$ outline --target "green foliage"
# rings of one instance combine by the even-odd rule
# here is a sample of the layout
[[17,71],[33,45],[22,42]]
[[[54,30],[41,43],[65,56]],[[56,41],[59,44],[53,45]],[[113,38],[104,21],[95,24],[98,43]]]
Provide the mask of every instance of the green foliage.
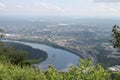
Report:
[[114,25],[113,28],[112,33],[112,37],[113,37],[111,41],[114,47],[115,48],[119,49],[120,47],[120,27],[118,25]]
[[0,61],[0,80],[111,80],[110,74],[109,72],[105,70],[99,65],[95,67],[93,65],[91,61],[88,60],[84,61],[86,60],[81,60],[79,65],[77,66],[72,67],[66,72],[60,72],[58,71],[54,68],[50,66],[49,66],[48,70],[44,72],[45,71],[40,71],[40,69],[36,68],[28,67],[30,66],[26,67],[26,66],[22,68],[20,66],[9,64],[11,63],[1,63]]
[[26,60],[27,60],[27,53],[23,51],[19,51],[21,50],[17,51],[16,50],[9,48],[4,48],[3,46],[1,47],[0,48],[0,61],[9,62],[13,64],[18,65],[20,64],[22,68],[23,63],[24,65],[23,61]]
[[[38,63],[42,61],[42,58],[39,58],[43,56],[41,55],[45,53],[46,52],[42,53],[43,51],[37,49],[33,49],[32,47],[21,45],[23,44],[16,44],[18,43],[14,44],[18,46],[17,48],[21,48],[21,49],[11,48],[12,47],[12,44],[10,48],[10,45],[9,46],[5,46],[7,45],[1,42],[1,44],[3,44],[0,48],[0,59],[5,61],[5,60],[12,63],[12,64],[21,65],[22,68],[22,65],[30,65],[36,63]],[[29,53],[25,51],[23,51],[25,50],[27,50],[31,53]],[[35,53],[32,52],[36,51],[35,52]],[[23,50],[22,49],[23,49],[25,49]],[[43,57],[44,59],[44,56]]]
[[45,80],[43,73],[42,74],[39,70],[31,68],[32,67],[26,67],[22,68],[18,66],[7,63],[5,64],[0,64],[0,80]]
[[16,50],[20,50],[28,52],[28,54],[27,58],[31,60],[38,60],[37,63],[39,60],[39,63],[47,59],[47,53],[45,51],[38,49],[33,48],[29,46],[23,44],[12,42],[5,42],[4,44],[6,45],[4,46],[10,48],[11,47],[15,49]]
[[120,72],[113,72],[112,75],[112,80],[119,80],[120,78]]
[[27,55],[27,53],[23,51],[13,51],[9,53],[8,52],[7,56],[10,62],[17,65],[19,64],[23,64],[21,63],[26,59]]
[[91,60],[81,60],[80,63],[82,63],[78,66],[75,66],[71,68],[68,75],[69,75],[69,76],[68,80],[70,79],[71,80],[111,80],[110,73],[103,68],[102,66],[98,65],[95,67],[93,64]]
[[0,30],[0,39],[5,37],[5,35],[1,33],[5,30],[1,29]]
[[63,78],[63,74],[62,74],[59,72],[54,68],[50,66],[49,65],[48,72],[47,70],[44,74],[47,80],[65,80]]

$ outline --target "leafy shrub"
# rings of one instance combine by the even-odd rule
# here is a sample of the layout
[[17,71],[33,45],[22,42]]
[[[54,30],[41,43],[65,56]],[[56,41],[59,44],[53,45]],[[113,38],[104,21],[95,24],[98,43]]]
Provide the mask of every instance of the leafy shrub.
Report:
[[120,80],[120,72],[113,72],[112,75],[112,80]]
[[111,80],[110,73],[102,68],[100,65],[95,66],[97,67],[93,66],[93,65],[91,61],[87,60],[88,61],[82,60],[80,61],[80,65],[71,67],[67,72],[60,72],[58,71],[54,68],[50,66],[47,71],[39,71],[41,70],[37,68],[27,67],[26,66],[22,68],[19,66],[8,63],[4,63],[0,62],[0,80]]

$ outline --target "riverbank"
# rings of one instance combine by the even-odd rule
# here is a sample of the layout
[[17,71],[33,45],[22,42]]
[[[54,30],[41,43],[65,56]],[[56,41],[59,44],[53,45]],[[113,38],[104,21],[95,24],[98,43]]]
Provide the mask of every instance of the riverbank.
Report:
[[52,65],[53,66],[58,70],[62,71],[69,68],[70,66],[77,65],[79,61],[80,57],[68,51],[58,48],[54,48],[51,46],[46,45],[42,44],[38,43],[40,44],[36,43],[28,42],[18,41],[8,40],[10,41],[6,40],[9,42],[9,41],[12,42],[20,43],[26,45],[31,46],[33,48],[42,50],[46,52],[47,52],[47,54],[48,56],[46,60],[41,63],[35,64],[36,67],[40,67],[40,69],[45,70],[49,69],[48,68],[48,66]]
[[28,39],[30,40],[26,39],[16,39],[18,40],[14,39],[3,39],[6,40],[19,41],[23,42],[36,43],[50,46],[54,48],[56,48],[64,50],[72,53],[80,57],[81,58],[86,59],[86,58],[82,53],[82,52],[75,51],[71,49],[61,46],[51,42],[46,39],[47,40],[36,40]]

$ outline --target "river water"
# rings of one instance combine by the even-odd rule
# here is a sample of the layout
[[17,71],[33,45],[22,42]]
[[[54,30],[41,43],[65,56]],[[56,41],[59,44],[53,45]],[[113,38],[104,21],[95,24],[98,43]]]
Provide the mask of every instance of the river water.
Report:
[[77,65],[79,62],[80,57],[76,55],[75,54],[59,48],[54,48],[50,46],[36,43],[24,42],[18,41],[14,41],[6,40],[3,42],[7,42],[5,41],[10,42],[14,42],[19,43],[30,46],[34,48],[44,50],[46,53],[47,51],[48,58],[44,61],[42,63],[34,64],[34,66],[36,66],[40,68],[42,70],[47,70],[48,68],[48,66],[52,66],[56,68],[56,69],[60,71],[64,71],[68,70],[69,67],[75,65]]

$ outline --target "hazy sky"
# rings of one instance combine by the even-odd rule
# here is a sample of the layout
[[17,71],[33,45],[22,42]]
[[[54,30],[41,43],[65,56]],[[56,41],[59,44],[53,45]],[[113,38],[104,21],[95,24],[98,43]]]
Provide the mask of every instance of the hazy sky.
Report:
[[112,17],[120,17],[120,0],[0,0],[0,15],[10,15],[27,16],[71,16],[88,17],[109,17],[107,18]]

